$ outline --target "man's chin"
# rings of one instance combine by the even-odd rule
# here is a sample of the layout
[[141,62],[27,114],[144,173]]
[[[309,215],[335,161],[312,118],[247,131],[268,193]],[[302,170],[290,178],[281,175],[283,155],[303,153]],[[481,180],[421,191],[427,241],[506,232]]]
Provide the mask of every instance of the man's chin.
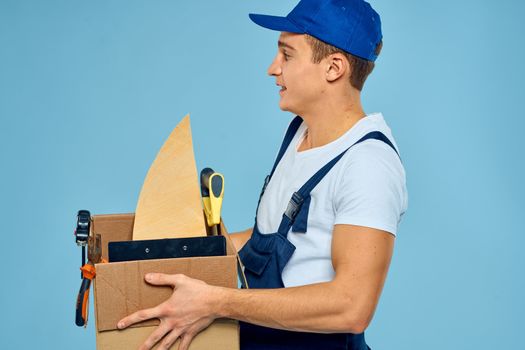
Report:
[[290,106],[285,103],[284,104],[282,100],[279,103],[279,108],[283,111],[290,112],[294,113],[293,112],[290,107]]

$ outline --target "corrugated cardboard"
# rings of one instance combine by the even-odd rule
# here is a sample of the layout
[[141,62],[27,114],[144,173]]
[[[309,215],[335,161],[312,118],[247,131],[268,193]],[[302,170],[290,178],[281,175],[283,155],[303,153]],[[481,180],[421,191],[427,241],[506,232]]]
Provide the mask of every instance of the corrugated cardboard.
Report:
[[[154,287],[144,282],[144,275],[149,272],[179,273],[202,280],[209,284],[233,288],[237,288],[237,268],[236,251],[227,235],[227,256],[134,261],[103,264],[96,264],[97,275],[94,284],[96,326],[97,330],[97,349],[103,350],[110,349],[137,349],[153,331],[159,320],[151,320],[122,331],[116,329],[116,323],[123,317],[141,309],[152,307],[164,301],[171,295],[172,291],[171,287]],[[239,335],[238,322],[231,320],[216,320],[212,325],[198,335],[191,344],[190,350],[216,349],[221,350],[239,350]],[[93,232],[101,235],[103,245],[102,250],[103,257],[107,259],[107,243],[111,241],[120,241],[131,240],[133,229],[134,214],[117,214],[115,215],[97,215],[93,217]],[[171,349],[177,349],[177,342]],[[226,230],[222,224],[223,233]]]
[[[238,339],[238,322],[231,320],[222,319],[216,321],[194,338],[190,346],[190,350],[239,350],[238,340],[233,343],[233,339]],[[106,331],[97,333],[97,349],[112,350],[135,350],[140,346],[155,329],[155,326],[149,326],[150,327],[129,328],[122,331]],[[179,340],[170,348],[174,350],[178,349]]]

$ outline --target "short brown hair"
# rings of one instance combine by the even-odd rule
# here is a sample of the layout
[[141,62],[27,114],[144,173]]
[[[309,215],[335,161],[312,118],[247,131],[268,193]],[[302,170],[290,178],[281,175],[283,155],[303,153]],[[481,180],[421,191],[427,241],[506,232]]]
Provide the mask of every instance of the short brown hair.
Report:
[[[306,39],[312,49],[312,61],[315,63],[319,63],[325,58],[331,54],[338,53],[342,53],[348,60],[352,68],[352,72],[350,76],[350,84],[359,91],[361,91],[367,78],[374,68],[375,65],[373,61],[369,61],[353,55],[349,53],[309,35],[306,35]],[[375,54],[379,55],[382,48],[382,41],[380,41],[376,47]]]

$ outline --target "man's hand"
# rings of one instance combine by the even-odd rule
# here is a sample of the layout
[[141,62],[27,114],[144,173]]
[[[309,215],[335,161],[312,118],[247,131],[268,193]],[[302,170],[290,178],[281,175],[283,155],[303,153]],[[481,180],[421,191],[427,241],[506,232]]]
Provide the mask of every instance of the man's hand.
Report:
[[139,322],[155,318],[160,319],[160,324],[140,348],[140,350],[150,349],[162,340],[158,349],[169,349],[180,336],[181,340],[178,350],[187,350],[193,338],[201,331],[209,326],[217,317],[213,312],[213,303],[209,297],[214,294],[215,287],[209,285],[202,281],[191,278],[181,274],[171,275],[156,273],[150,273],[145,276],[145,280],[152,285],[170,285],[174,290],[171,297],[163,303],[155,307],[138,311],[119,321],[118,328],[123,329]]

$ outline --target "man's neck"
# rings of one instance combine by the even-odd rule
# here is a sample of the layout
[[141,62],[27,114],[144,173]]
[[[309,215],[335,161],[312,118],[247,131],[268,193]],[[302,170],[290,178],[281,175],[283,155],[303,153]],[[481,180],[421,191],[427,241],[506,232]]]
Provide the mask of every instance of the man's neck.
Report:
[[356,103],[348,104],[343,108],[335,104],[327,104],[314,113],[306,113],[301,116],[304,120],[308,128],[306,136],[297,151],[303,151],[323,146],[339,138],[357,123],[361,119],[366,115],[358,99]]

